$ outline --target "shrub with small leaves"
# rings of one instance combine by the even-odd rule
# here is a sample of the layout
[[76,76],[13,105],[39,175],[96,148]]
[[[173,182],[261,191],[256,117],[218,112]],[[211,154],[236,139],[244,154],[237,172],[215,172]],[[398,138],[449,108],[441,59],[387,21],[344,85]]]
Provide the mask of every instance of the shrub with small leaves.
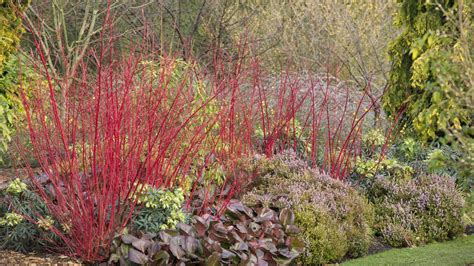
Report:
[[448,240],[463,232],[463,214],[464,200],[461,192],[457,190],[455,183],[451,178],[445,176],[431,175],[422,175],[409,180],[395,180],[382,176],[375,177],[373,185],[367,188],[369,195],[375,206],[376,219],[374,227],[376,233],[382,237],[386,243],[394,247],[412,246],[430,242]]
[[362,136],[362,140],[364,152],[371,154],[382,147],[384,144],[386,139],[384,134],[381,129],[376,128],[378,129],[372,129]]
[[372,159],[366,161],[359,159],[356,162],[355,169],[355,173],[362,178],[373,178],[377,174],[382,174],[391,177],[395,179],[410,179],[414,176],[414,171],[412,167],[403,163],[402,163],[395,159],[384,159],[380,161],[376,159]]
[[397,157],[398,157],[404,161],[410,161],[414,160],[418,158],[423,149],[422,148],[423,145],[415,140],[415,139],[411,137],[406,137],[408,138],[403,139],[397,148]]
[[287,151],[270,159],[261,158],[252,165],[256,168],[249,170],[257,175],[253,189],[245,194],[242,199],[244,203],[251,205],[278,208],[291,208],[295,213],[296,218],[295,223],[301,230],[300,236],[305,240],[306,250],[301,257],[302,264],[312,265],[337,262],[346,257],[358,257],[367,253],[371,240],[372,233],[370,228],[373,220],[373,211],[367,200],[362,197],[358,192],[349,185],[309,168],[307,164],[296,156],[295,152]]
[[395,181],[396,182],[412,179],[416,173],[414,169],[411,166],[392,158],[386,158],[380,161],[377,159],[361,160],[363,159],[358,158],[355,165],[354,170],[351,180],[357,188],[362,188],[363,193],[370,199],[374,198],[372,197],[373,190],[367,189],[374,186],[376,176],[380,175]]
[[428,158],[426,160],[427,165],[430,172],[436,172],[441,170],[446,167],[446,160],[442,150],[440,149],[435,149],[428,154]]

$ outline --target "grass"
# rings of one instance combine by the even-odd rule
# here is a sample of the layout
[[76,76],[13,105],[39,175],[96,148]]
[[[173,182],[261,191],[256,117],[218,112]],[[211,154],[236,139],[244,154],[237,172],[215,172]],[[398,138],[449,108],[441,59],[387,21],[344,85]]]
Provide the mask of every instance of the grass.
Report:
[[420,247],[398,249],[394,249],[366,257],[348,261],[342,264],[343,266],[356,265],[463,265],[474,264],[474,235],[462,237],[455,240],[441,243],[435,243]]

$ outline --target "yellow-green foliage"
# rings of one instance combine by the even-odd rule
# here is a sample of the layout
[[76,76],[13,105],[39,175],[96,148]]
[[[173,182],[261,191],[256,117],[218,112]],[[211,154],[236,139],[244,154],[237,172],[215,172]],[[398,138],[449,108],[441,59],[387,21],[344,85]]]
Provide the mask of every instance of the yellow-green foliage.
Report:
[[49,216],[45,216],[47,217],[40,218],[37,222],[38,227],[46,231],[50,230],[54,224],[54,220]]
[[373,147],[371,146],[377,147],[381,147],[385,142],[385,137],[382,131],[382,130],[378,129],[373,129],[369,130],[366,134],[364,134],[362,139],[365,146],[366,146],[369,148]]
[[[182,189],[178,188],[171,190],[156,189],[148,185],[145,185],[136,203],[144,206],[134,215],[134,225],[138,230],[142,230],[146,232],[152,232],[156,233],[164,229],[173,229],[180,222],[185,222],[186,217],[182,209],[182,205],[184,201],[184,194]],[[139,185],[137,189],[138,190],[142,189]]]
[[300,228],[304,228],[302,235],[308,250],[302,256],[301,260],[308,265],[316,265],[325,262],[337,261],[345,255],[348,249],[348,240],[343,228],[338,222],[338,221],[323,211],[318,211],[318,209],[310,205],[304,205],[299,207],[299,211],[295,213],[296,222]]
[[400,180],[401,179],[411,179],[414,174],[413,168],[408,165],[399,162],[395,159],[391,158],[387,158],[380,161],[377,159],[364,160],[358,159],[355,166],[355,173],[360,176],[364,178],[373,178],[377,174],[382,174],[391,178]]
[[27,189],[27,185],[24,183],[18,178],[17,178],[9,184],[6,190],[6,192],[14,195],[19,194],[25,190]]
[[14,128],[13,124],[16,119],[19,104],[19,100],[15,95],[18,77],[17,68],[17,61],[12,56],[16,51],[19,45],[24,29],[22,25],[21,16],[29,1],[18,1],[0,0],[0,151],[3,152],[7,150],[7,145],[10,141]]
[[26,1],[20,1],[0,0],[0,74],[3,70],[3,66],[9,58],[10,54],[14,53],[19,45],[21,36],[24,32],[20,16],[24,9],[28,4],[29,0],[24,3],[22,3]]
[[4,215],[4,217],[0,218],[0,226],[14,226],[22,222],[25,219],[20,214],[9,212]]
[[474,73],[472,48],[474,29],[472,18],[472,0],[458,1],[402,0],[396,19],[399,26],[403,28],[403,32],[389,46],[390,57],[393,62],[393,67],[390,74],[391,85],[384,96],[383,102],[384,108],[390,116],[395,117],[402,107],[406,107],[401,121],[411,129],[413,134],[425,142],[434,140],[448,143],[464,154],[456,160],[452,160],[451,164],[455,164],[462,178],[472,178],[474,166],[474,125],[472,120],[474,87]]
[[301,261],[307,265],[322,264],[336,262],[346,256],[351,257],[357,257],[366,254],[371,241],[371,226],[373,218],[373,210],[368,201],[349,185],[308,168],[305,162],[297,158],[293,152],[286,152],[271,159],[259,158],[247,164],[249,172],[258,175],[253,188],[243,196],[243,201],[250,205],[260,204],[278,208],[289,207],[294,210],[296,218],[296,225],[302,230],[301,234],[305,240],[306,249]]

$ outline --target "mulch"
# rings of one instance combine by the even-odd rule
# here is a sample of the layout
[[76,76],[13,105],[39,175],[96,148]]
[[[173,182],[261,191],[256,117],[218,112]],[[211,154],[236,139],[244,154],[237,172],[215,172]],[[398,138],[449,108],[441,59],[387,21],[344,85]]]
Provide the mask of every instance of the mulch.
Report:
[[[28,178],[28,174],[26,168],[0,168],[0,190],[2,190],[8,186],[9,182],[15,179],[15,178],[26,179]],[[33,168],[34,173],[40,173],[40,169],[38,168]]]
[[24,254],[12,251],[0,250],[0,265],[71,265],[85,265],[66,256],[60,256],[48,254],[38,254],[34,253]]
[[26,178],[27,176],[26,171],[25,169],[17,168],[0,168],[0,190],[4,189],[7,186],[10,181],[18,177],[21,178]]
[[378,253],[392,249],[392,247],[384,243],[382,239],[379,237],[375,237],[372,242],[372,243],[369,248],[368,253],[368,255],[370,255]]

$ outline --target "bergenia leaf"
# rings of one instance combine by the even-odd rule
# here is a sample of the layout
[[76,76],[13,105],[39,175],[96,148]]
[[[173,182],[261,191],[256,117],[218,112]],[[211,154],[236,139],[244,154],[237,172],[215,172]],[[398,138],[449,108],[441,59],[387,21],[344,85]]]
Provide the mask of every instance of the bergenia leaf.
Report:
[[157,253],[152,257],[154,262],[155,262],[159,265],[164,265],[168,264],[168,263],[170,256],[167,251],[161,251]]
[[255,219],[256,222],[270,221],[272,221],[275,219],[276,215],[274,211],[268,208],[263,208],[259,211],[259,215]]
[[290,209],[286,208],[280,212],[280,213],[279,217],[280,221],[283,226],[292,225],[293,225],[295,219],[295,215],[294,214]]
[[180,223],[177,224],[176,227],[178,230],[186,235],[190,236],[194,236],[194,230],[192,226],[185,224],[180,222]]
[[190,255],[201,254],[202,252],[202,247],[200,243],[200,241],[193,237],[189,236],[188,235],[185,239],[185,249],[186,253]]
[[214,253],[209,257],[207,258],[205,266],[220,266],[221,264],[221,258],[219,254],[218,253]]
[[145,253],[146,249],[152,244],[152,242],[148,240],[138,239],[137,240],[132,242],[132,246],[136,248],[138,250],[143,253]]
[[149,259],[148,260],[148,256],[139,251],[135,249],[131,248],[128,253],[128,258],[131,262],[142,265],[147,263]]
[[132,235],[126,234],[125,234],[121,236],[121,239],[123,243],[127,244],[131,244],[135,241],[139,240],[138,238]]

